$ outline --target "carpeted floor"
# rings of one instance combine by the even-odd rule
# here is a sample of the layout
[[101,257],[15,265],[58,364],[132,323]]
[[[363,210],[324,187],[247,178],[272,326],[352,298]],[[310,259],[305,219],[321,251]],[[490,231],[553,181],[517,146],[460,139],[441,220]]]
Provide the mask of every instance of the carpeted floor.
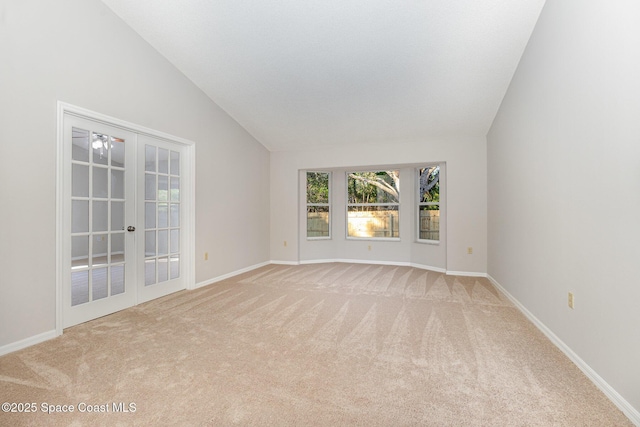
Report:
[[[628,419],[486,279],[454,277],[407,267],[342,264],[320,264],[301,266],[269,266],[193,291],[185,291],[68,329],[59,338],[0,358],[0,402],[35,403],[36,413],[0,413],[0,426],[46,425],[331,426],[632,426]],[[73,405],[74,413],[43,414],[44,405]],[[97,414],[86,409],[109,411]]]

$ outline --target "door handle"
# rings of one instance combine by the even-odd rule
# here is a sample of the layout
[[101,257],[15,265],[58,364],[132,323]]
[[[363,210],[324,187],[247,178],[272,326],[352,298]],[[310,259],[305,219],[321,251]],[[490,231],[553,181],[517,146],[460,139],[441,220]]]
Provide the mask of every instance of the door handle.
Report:
[[128,232],[133,232],[135,231],[135,227],[133,226],[128,226],[127,229]]

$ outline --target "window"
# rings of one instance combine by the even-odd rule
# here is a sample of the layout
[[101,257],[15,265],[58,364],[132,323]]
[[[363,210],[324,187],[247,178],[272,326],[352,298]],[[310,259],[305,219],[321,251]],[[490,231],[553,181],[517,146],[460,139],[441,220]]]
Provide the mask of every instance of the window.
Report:
[[347,173],[347,236],[359,238],[399,238],[399,192],[400,184],[399,171],[390,171],[356,172]]
[[307,227],[307,238],[330,238],[330,199],[329,190],[330,172],[307,172],[306,181]]
[[418,240],[429,241],[439,241],[440,237],[440,167],[437,165],[418,169],[418,209]]

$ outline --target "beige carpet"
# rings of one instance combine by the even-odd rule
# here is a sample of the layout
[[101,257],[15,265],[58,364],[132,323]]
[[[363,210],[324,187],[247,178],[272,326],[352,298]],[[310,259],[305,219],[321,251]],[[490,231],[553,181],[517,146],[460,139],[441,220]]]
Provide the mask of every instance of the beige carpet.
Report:
[[[486,279],[454,277],[407,267],[342,264],[321,264],[302,266],[270,266],[194,291],[185,291],[66,330],[62,337],[0,358],[0,402],[36,403],[38,413],[0,414],[1,426],[46,425],[167,425],[222,426],[237,425],[288,426],[632,426],[622,413]],[[74,405],[75,413],[42,414],[42,404]],[[77,412],[88,404],[110,411],[105,413]],[[135,403],[135,412],[115,413],[115,409]]]

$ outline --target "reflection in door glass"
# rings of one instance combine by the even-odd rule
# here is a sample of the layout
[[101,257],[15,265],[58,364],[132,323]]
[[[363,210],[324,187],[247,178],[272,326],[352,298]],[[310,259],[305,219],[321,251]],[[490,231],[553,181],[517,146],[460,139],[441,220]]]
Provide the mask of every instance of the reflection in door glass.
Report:
[[180,153],[146,144],[145,149],[145,238],[145,282],[147,286],[173,279],[178,278],[180,273],[180,259],[179,255],[180,243]]
[[125,265],[117,265],[111,267],[111,296],[123,293],[125,290],[125,281],[124,277]]
[[88,267],[89,255],[89,236],[72,236],[72,269],[84,268]]
[[108,231],[108,201],[93,201],[93,208],[92,215],[93,219],[92,230],[94,232],[103,232]]
[[90,131],[76,128],[72,128],[72,160],[82,162],[89,163],[89,147],[90,143],[89,139],[89,132]]
[[172,256],[170,259],[170,279],[174,279],[179,277],[180,271],[179,256]]
[[77,164],[72,164],[72,197],[89,197],[89,166],[85,165]]
[[125,167],[125,150],[124,139],[113,137],[111,137],[111,165],[115,167]]
[[152,285],[156,283],[156,278],[155,274],[156,268],[156,260],[154,259],[148,259],[146,260],[145,261],[145,286],[147,286]]
[[125,245],[125,237],[124,233],[115,233],[111,235],[111,250],[110,252],[111,256],[110,263],[115,263],[124,262],[125,248],[124,243]]
[[99,198],[108,198],[108,170],[105,168],[97,167],[93,167],[93,191],[92,196]]
[[168,280],[168,257],[158,258],[158,282],[164,282]]
[[167,174],[168,174],[169,168],[169,154],[168,150],[160,148],[158,150],[158,173]]
[[108,293],[107,282],[107,268],[101,268],[97,269],[92,269],[92,299],[95,300],[101,299],[107,297]]
[[108,157],[108,151],[110,147],[109,140],[109,136],[102,134],[93,132],[92,135],[93,164],[107,165]]
[[89,301],[89,271],[79,271],[77,272],[72,272],[71,277],[72,286],[71,289],[71,305],[74,306],[80,304],[85,303]]
[[72,200],[72,233],[84,233],[89,231],[89,202],[85,200]]
[[104,298],[124,292],[125,286],[124,272],[125,236],[125,193],[124,172],[126,143],[124,139],[95,131],[73,128],[71,146],[71,265],[71,305],[73,306]]

